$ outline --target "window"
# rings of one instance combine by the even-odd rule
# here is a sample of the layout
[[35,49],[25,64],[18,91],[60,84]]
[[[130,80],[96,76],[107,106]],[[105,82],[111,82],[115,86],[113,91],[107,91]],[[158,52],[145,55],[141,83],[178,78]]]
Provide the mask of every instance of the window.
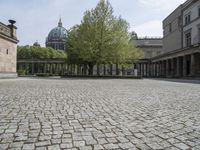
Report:
[[169,27],[169,32],[172,32],[172,24],[170,22]]
[[185,25],[189,24],[191,21],[191,15],[189,14],[188,13],[185,17]]
[[6,52],[7,56],[9,52],[7,48]]
[[157,55],[160,55],[162,53],[159,51],[157,51]]
[[200,44],[200,26],[198,29],[198,41]]
[[200,7],[199,5],[198,12],[198,17],[200,17]]
[[147,51],[147,56],[145,56],[149,58],[152,57],[152,52],[151,51]]
[[185,35],[186,47],[192,46],[191,45],[191,32],[187,32]]

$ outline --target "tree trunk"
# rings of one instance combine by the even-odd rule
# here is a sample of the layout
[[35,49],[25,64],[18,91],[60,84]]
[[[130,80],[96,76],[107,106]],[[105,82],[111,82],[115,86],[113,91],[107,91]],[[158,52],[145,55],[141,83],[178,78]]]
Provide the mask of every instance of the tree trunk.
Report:
[[106,64],[104,64],[104,77],[106,74]]
[[110,74],[112,77],[113,73],[113,66],[114,65],[110,64]]
[[101,65],[97,64],[97,75],[100,76],[100,66]]
[[90,63],[88,64],[89,70],[89,75],[93,75],[93,72],[94,64]]
[[116,75],[119,75],[119,66],[120,65],[116,64]]

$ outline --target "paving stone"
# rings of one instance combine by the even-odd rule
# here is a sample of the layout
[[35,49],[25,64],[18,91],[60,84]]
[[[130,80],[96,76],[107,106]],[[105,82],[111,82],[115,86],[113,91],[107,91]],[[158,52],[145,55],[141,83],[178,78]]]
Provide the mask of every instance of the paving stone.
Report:
[[50,145],[52,146],[48,146],[48,150],[60,150],[60,149],[59,145]]
[[176,143],[178,144],[174,144],[174,145],[182,150],[187,150],[191,148],[187,145],[183,143]]
[[116,144],[108,143],[110,144],[107,144],[103,145],[105,149],[116,149],[120,147]]
[[3,149],[1,150],[6,149],[7,149],[9,145],[10,144],[0,144],[0,149]]
[[90,150],[112,149],[119,150],[124,149],[129,150],[140,149],[145,150],[158,149],[175,150],[179,149],[185,150],[189,149],[196,150],[200,150],[200,108],[200,84],[182,83],[154,80],[115,80],[107,79],[109,80],[73,79],[37,79],[19,78],[11,80],[0,80],[0,149],[12,149],[29,150],[33,149],[40,150],[58,149],[77,150],[83,149]]
[[76,147],[81,147],[85,146],[85,141],[73,141],[73,145]]
[[34,150],[35,149],[35,145],[33,144],[24,144],[22,149],[25,150]]

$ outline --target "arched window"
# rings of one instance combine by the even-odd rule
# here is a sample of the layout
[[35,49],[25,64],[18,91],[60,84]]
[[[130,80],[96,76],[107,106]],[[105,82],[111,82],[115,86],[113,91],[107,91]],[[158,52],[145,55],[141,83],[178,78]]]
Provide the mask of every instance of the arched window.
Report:
[[9,51],[7,48],[6,53],[8,56]]

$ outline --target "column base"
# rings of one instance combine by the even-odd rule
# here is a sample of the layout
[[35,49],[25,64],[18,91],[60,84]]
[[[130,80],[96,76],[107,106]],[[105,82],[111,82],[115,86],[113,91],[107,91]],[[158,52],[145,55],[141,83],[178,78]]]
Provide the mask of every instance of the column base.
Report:
[[17,78],[18,76],[18,74],[16,73],[8,73],[0,72],[0,79],[6,79],[13,78]]

